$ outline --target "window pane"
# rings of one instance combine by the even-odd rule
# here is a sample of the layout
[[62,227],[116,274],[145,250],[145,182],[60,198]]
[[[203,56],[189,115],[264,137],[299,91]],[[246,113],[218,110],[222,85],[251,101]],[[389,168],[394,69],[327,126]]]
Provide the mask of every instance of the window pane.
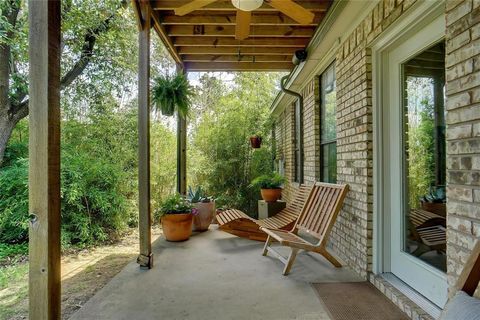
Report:
[[[445,47],[443,42],[424,51],[403,64],[404,84],[403,126],[404,130],[403,142],[404,162],[403,175],[404,183],[404,231],[404,251],[443,271],[446,271],[445,239],[446,235],[445,170],[446,154],[444,92],[444,66]],[[429,61],[424,60],[428,57]]]
[[336,90],[335,71],[333,63],[325,72],[322,76],[321,87],[321,142],[326,142],[331,141],[336,139]]
[[331,143],[322,145],[321,154],[322,152],[321,171],[322,175],[321,180],[328,183],[336,183],[337,171],[337,163],[336,146],[336,142]]

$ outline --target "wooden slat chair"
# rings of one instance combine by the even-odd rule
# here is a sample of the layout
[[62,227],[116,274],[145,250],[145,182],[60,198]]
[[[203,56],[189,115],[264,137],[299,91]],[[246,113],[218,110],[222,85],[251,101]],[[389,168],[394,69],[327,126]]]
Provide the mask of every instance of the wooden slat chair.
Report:
[[240,210],[235,209],[227,210],[218,214],[216,217],[220,230],[233,234],[237,236],[259,241],[266,241],[267,235],[259,229],[262,227],[290,230],[295,223],[304,205],[312,186],[301,185],[298,190],[292,202],[287,205],[288,206],[274,216],[264,219],[259,220],[252,218]]
[[[336,267],[341,267],[340,263],[327,251],[326,246],[329,234],[336,220],[336,218],[343,204],[344,199],[348,191],[348,185],[344,185],[321,183],[316,183],[312,189],[300,216],[291,231],[282,230],[265,227],[260,228],[268,235],[263,252],[264,257],[269,252],[282,261],[285,265],[283,276],[288,274],[300,249],[316,252],[322,255]],[[292,248],[288,258],[283,256],[271,247],[271,243],[275,240],[282,246],[286,246]],[[318,240],[318,243],[312,243],[304,239],[298,235],[299,231],[305,232]]]
[[434,250],[446,252],[446,218],[434,213],[420,209],[411,209],[409,218],[411,223],[411,231],[414,238],[419,244],[418,248],[411,254],[419,256],[426,252]]
[[480,240],[477,240],[469,258],[465,264],[461,273],[456,283],[449,294],[449,299],[440,317],[440,320],[475,320],[480,319],[480,300],[472,298],[479,287],[480,279]]

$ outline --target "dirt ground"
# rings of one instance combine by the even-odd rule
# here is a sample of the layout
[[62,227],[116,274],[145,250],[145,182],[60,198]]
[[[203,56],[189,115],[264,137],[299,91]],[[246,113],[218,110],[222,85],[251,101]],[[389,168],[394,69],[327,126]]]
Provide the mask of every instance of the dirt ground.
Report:
[[[67,319],[83,305],[127,264],[136,258],[138,254],[138,230],[132,229],[129,233],[118,242],[108,245],[100,246],[90,249],[74,253],[65,254],[62,258],[62,319]],[[7,318],[11,320],[24,319],[28,319],[28,296],[26,288],[28,283],[28,271],[25,269],[25,275],[6,289],[13,291],[17,289],[23,291],[16,293],[25,296],[18,300],[12,308],[15,315]],[[152,241],[156,240],[160,235],[161,231],[157,226],[152,229]],[[0,297],[9,295],[9,292],[0,292]]]

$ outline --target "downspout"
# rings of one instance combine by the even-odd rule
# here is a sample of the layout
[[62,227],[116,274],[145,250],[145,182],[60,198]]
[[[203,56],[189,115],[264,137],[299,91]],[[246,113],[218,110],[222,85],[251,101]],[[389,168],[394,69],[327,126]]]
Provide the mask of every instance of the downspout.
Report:
[[[303,96],[299,93],[285,88],[285,83],[289,75],[285,75],[287,76],[282,77],[280,82],[281,90],[285,93],[296,97],[298,102],[300,111],[299,127],[298,141],[296,136],[294,141],[298,142],[299,155],[299,161],[301,165],[299,166],[298,179],[298,183],[303,183],[304,173],[304,169],[303,162],[304,164],[303,143]],[[297,124],[295,122],[295,127]]]

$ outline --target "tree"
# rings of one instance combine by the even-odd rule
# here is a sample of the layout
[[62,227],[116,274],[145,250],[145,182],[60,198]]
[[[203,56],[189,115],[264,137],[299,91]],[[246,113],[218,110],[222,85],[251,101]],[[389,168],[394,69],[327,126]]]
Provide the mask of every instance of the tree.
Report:
[[[27,40],[28,36],[27,15],[27,8],[25,2],[20,0],[5,0],[0,3],[0,165],[2,164],[6,147],[13,130],[19,121],[28,115],[28,57]],[[100,39],[110,44],[119,40],[114,36],[108,34],[114,29],[119,30],[123,27],[117,21],[128,4],[128,0],[117,1],[113,0],[99,1],[78,1],[73,5],[72,0],[67,0],[62,3],[62,70],[68,70],[62,74],[61,83],[61,88],[66,89],[83,74],[93,60],[101,60],[102,55],[95,49]],[[93,68],[108,73],[109,69],[108,58]]]

